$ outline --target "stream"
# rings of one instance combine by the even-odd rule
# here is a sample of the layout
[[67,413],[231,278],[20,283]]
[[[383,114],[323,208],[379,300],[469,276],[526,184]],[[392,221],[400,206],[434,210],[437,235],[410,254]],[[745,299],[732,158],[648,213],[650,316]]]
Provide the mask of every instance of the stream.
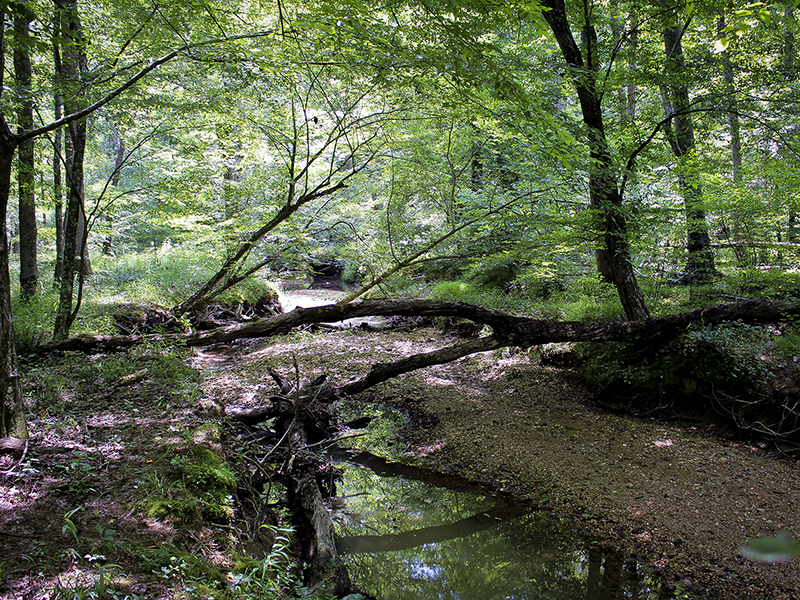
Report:
[[[372,424],[357,442],[358,449],[332,451],[329,459],[338,465],[343,475],[330,506],[338,537],[337,546],[355,586],[381,600],[482,600],[513,599],[518,600],[617,599],[662,600],[675,597],[660,582],[660,578],[644,572],[635,559],[581,534],[579,525],[467,480],[404,462],[410,459],[395,447],[393,431],[402,424],[402,416],[388,408],[378,406],[372,407]],[[682,594],[681,598],[698,598]]]
[[[337,532],[337,547],[345,562],[352,581],[359,589],[381,600],[485,600],[508,599],[521,600],[614,599],[663,600],[676,597],[698,600],[701,596],[670,592],[658,576],[647,573],[634,559],[607,544],[584,537],[579,523],[562,519],[489,488],[481,487],[455,476],[441,474],[409,458],[397,445],[396,434],[405,421],[401,414],[382,406],[344,401],[341,421],[367,416],[372,420],[368,427],[351,441],[353,446],[332,451],[328,458],[337,465],[342,475],[329,506]],[[338,295],[327,287],[322,290],[296,289],[281,294],[286,309],[333,303]]]

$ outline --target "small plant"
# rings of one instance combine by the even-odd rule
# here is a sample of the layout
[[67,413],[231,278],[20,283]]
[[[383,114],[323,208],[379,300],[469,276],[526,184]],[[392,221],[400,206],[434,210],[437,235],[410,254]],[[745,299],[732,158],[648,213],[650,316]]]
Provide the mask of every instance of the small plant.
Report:
[[98,524],[94,527],[97,533],[97,538],[87,538],[87,542],[94,548],[99,549],[105,549],[106,551],[110,551],[114,549],[116,534],[117,533],[116,529],[107,528],[100,524]]
[[84,510],[83,506],[80,506],[66,513],[63,518],[64,522],[62,526],[62,536],[67,537],[72,536],[78,545],[80,542],[77,527],[73,519],[73,517],[76,513]]

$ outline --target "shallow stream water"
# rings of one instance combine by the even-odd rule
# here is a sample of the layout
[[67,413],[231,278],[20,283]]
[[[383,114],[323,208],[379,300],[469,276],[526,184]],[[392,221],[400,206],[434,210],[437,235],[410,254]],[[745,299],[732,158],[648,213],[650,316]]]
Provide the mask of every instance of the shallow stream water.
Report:
[[[662,585],[659,578],[643,571],[635,560],[602,543],[583,537],[577,523],[554,517],[547,512],[459,478],[381,458],[364,451],[338,452],[331,457],[343,470],[332,505],[339,547],[356,587],[382,600],[491,600],[502,599],[529,600],[606,600],[624,598],[658,600],[676,597]],[[376,450],[385,456],[398,456],[386,443],[387,427],[379,427]],[[374,446],[369,440],[360,442],[360,447]],[[387,409],[378,409],[385,420]],[[698,598],[681,594],[681,598]]]
[[[378,406],[368,409],[358,402],[344,407],[343,421],[369,413],[373,423],[356,442],[353,452],[335,451],[330,458],[341,467],[342,480],[338,483],[336,497],[330,501],[340,549],[356,587],[382,600],[575,600],[609,600],[613,599],[662,600],[679,597],[688,600],[699,600],[703,596],[672,592],[662,585],[660,578],[644,571],[633,557],[627,556],[604,542],[585,538],[578,523],[557,518],[547,512],[453,476],[444,476],[428,468],[408,466],[408,458],[394,446],[395,435],[403,420],[397,412]],[[282,295],[286,310],[332,303],[342,294],[333,284],[310,289],[303,287],[286,290]]]

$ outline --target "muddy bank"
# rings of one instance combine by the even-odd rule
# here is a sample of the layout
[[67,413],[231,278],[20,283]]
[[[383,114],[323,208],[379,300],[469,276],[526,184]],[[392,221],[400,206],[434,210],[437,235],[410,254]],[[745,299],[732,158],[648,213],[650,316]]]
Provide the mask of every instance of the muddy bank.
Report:
[[[377,386],[358,398],[400,407],[413,417],[404,433],[407,449],[465,477],[497,486],[521,498],[547,502],[554,514],[573,520],[592,534],[611,541],[619,550],[641,554],[644,564],[664,572],[673,582],[727,599],[795,598],[800,587],[799,563],[757,564],[741,557],[737,548],[752,538],[786,530],[800,532],[798,466],[755,445],[728,440],[711,430],[689,424],[638,419],[603,412],[590,406],[588,393],[568,372],[535,365],[526,354],[493,353],[476,354],[449,364],[414,372]],[[269,384],[252,387],[267,367],[285,369],[294,355],[304,376],[312,377],[325,373],[339,381],[363,372],[372,363],[437,349],[450,343],[438,330],[422,328],[417,330],[369,332],[349,331],[304,332],[243,348],[232,368],[244,386],[236,404],[257,404],[259,395],[269,391]],[[229,387],[226,396],[236,395]]]
[[[520,497],[548,501],[555,514],[577,520],[591,534],[610,541],[622,551],[640,554],[645,564],[664,573],[673,584],[699,589],[716,597],[759,600],[796,598],[800,590],[799,563],[761,564],[741,558],[737,549],[754,536],[773,535],[782,530],[800,532],[798,466],[755,445],[727,440],[703,428],[685,424],[636,419],[596,410],[586,404],[587,393],[568,373],[540,368],[520,359],[493,361],[484,355],[441,370],[437,377],[452,382],[444,395],[432,385],[411,404],[396,396],[385,399],[410,409],[415,425],[406,430],[407,439],[438,464],[477,480],[491,482]],[[480,376],[479,365],[486,367],[489,376]]]

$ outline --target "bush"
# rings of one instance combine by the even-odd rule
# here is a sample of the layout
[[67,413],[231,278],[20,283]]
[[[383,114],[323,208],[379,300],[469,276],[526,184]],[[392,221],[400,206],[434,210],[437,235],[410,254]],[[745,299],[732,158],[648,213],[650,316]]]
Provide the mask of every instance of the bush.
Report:
[[726,277],[724,283],[727,288],[739,295],[749,297],[780,299],[800,298],[800,273],[793,271],[787,271],[780,269],[748,269],[738,271]]
[[18,355],[23,356],[33,353],[38,347],[48,342],[52,336],[52,328],[58,303],[58,295],[54,292],[46,293],[42,292],[23,302],[17,296],[12,303],[16,351]]
[[734,396],[754,394],[768,374],[767,366],[760,358],[764,351],[765,341],[763,331],[756,327],[736,323],[710,327],[695,327],[666,345],[647,345],[632,343],[586,344],[580,352],[582,371],[586,381],[604,402],[612,404],[636,404],[638,408],[647,409],[655,402],[663,406],[665,402],[672,409],[686,409],[712,405],[707,401],[697,404],[697,398],[708,399],[719,393]]
[[435,300],[470,302],[478,293],[477,287],[469,283],[461,281],[445,281],[436,285],[431,292],[431,298]]

